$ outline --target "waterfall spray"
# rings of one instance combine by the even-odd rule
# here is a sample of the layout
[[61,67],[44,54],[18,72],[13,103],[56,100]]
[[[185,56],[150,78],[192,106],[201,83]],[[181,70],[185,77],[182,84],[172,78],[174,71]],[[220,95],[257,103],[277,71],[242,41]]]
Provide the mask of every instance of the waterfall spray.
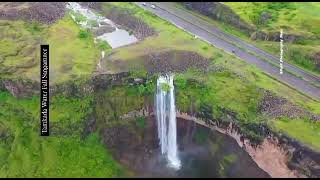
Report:
[[167,75],[163,76],[160,76],[157,81],[157,85],[156,102],[155,106],[156,108],[156,114],[158,130],[158,135],[159,141],[161,148],[161,153],[166,155],[169,162],[169,165],[177,169],[181,168],[180,167],[180,161],[177,154],[177,137],[176,116],[173,81],[173,75]]

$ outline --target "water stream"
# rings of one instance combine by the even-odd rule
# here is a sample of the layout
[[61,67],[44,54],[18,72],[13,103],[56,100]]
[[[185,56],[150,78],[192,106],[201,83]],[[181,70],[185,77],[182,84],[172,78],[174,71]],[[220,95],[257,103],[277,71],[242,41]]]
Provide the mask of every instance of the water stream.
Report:
[[180,169],[180,161],[178,157],[177,137],[176,116],[175,101],[174,96],[173,75],[165,75],[159,77],[157,81],[157,89],[155,106],[156,108],[156,115],[158,131],[158,136],[162,154],[166,154],[168,161],[170,166],[176,169]]
[[[79,24],[82,27],[87,29],[96,30],[100,28],[101,29],[108,29],[107,32],[103,33],[95,38],[104,41],[105,41],[113,48],[115,48],[127,45],[138,41],[138,40],[134,35],[130,35],[127,31],[120,28],[118,28],[116,24],[110,20],[102,16],[98,15],[89,9],[82,7],[79,3],[73,2],[69,2],[66,7],[72,12],[71,16],[75,22]],[[113,32],[108,32],[111,31]]]

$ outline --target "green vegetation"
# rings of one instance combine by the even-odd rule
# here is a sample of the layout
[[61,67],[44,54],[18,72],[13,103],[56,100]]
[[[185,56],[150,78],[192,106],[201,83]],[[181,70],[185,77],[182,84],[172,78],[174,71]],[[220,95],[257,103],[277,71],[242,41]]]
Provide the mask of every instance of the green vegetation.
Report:
[[97,43],[100,50],[108,51],[111,50],[111,47],[107,42],[99,40],[98,41]]
[[90,36],[90,32],[87,30],[80,30],[78,34],[78,36],[80,39],[84,39],[85,40],[89,38]]
[[54,70],[50,77],[51,84],[67,81],[73,78],[82,76],[89,75],[93,72],[100,57],[100,48],[105,50],[112,49],[105,43],[94,44],[93,37],[90,32],[81,29],[71,18],[68,14],[65,17],[54,24],[49,26],[34,22],[35,23],[29,23],[21,21],[12,21],[0,20],[0,71],[1,77],[13,78],[19,76],[38,81],[40,44],[50,44],[50,69]]
[[208,129],[196,129],[195,135],[194,136],[195,142],[199,144],[203,144],[207,142],[205,141],[207,141],[210,130]]
[[[142,9],[131,3],[116,2],[114,3],[105,3],[104,11],[108,11],[110,5],[119,7],[125,9],[137,17],[142,19],[151,26],[158,32],[158,36],[148,38],[140,43],[115,50],[106,66],[111,67],[110,71],[123,71],[113,66],[112,60],[120,60],[124,61],[128,64],[135,64],[131,67],[141,67],[141,57],[147,52],[144,50],[148,49],[148,53],[161,51],[163,49],[169,48],[175,50],[187,50],[196,52],[212,60],[211,66],[224,69],[222,72],[210,73],[205,75],[197,72],[189,72],[175,76],[176,94],[176,99],[177,107],[182,111],[189,111],[191,103],[195,105],[196,111],[199,111],[201,104],[205,104],[212,108],[212,116],[217,119],[223,115],[222,110],[225,109],[236,113],[237,117],[242,125],[244,133],[257,141],[261,140],[261,135],[253,128],[262,123],[266,123],[264,118],[257,115],[257,106],[261,98],[261,93],[260,88],[273,91],[278,95],[286,98],[290,101],[316,113],[320,113],[320,103],[301,94],[267,75],[257,68],[242,61],[231,55],[223,53],[219,50],[198,39],[194,39],[194,37],[173,26],[173,25]],[[200,83],[188,82],[188,79],[194,79]],[[234,32],[240,32],[235,29]],[[209,47],[207,48],[198,48],[200,47]],[[272,47],[277,48],[274,44]]]
[[38,33],[38,34],[42,32],[41,31],[45,30],[44,29],[43,25],[39,24],[41,23],[35,22],[30,23],[29,25],[27,25],[26,29],[30,32],[31,32],[32,35],[34,35]]
[[146,121],[145,117],[138,117],[137,119],[137,123],[139,128],[144,129],[145,127],[146,122],[144,121]]
[[144,84],[142,84],[138,86],[138,91],[140,96],[145,96],[154,94],[156,87],[156,85],[154,81],[150,80],[149,80]]
[[[260,28],[264,31],[279,31],[280,28],[284,28],[285,32],[301,35],[307,35],[316,36],[320,35],[320,32],[317,26],[313,26],[320,23],[320,7],[319,3],[307,3],[285,2],[276,2],[272,3],[262,2],[251,2],[241,3],[227,2],[226,5],[227,5],[244,20],[249,23]],[[270,19],[264,22],[261,22],[261,16],[262,12],[270,14]]]
[[0,149],[0,177],[118,177],[124,175],[123,168],[117,163],[113,159],[111,155],[100,142],[99,137],[95,134],[91,134],[83,139],[79,139],[84,127],[82,125],[85,120],[87,115],[93,110],[89,108],[93,98],[89,96],[80,98],[66,98],[62,96],[53,96],[51,104],[51,133],[49,137],[43,137],[39,136],[39,126],[38,122],[39,112],[39,98],[35,97],[24,99],[16,99],[6,92],[0,92],[0,132],[1,136]]
[[161,90],[167,92],[169,92],[171,88],[169,84],[167,83],[161,83],[160,86]]
[[298,140],[306,143],[315,149],[320,149],[320,140],[319,142],[320,136],[320,123],[311,122],[310,120],[297,119],[281,118],[281,119],[273,121],[274,127],[282,132],[286,133],[290,136],[297,139]]
[[81,30],[75,22],[68,16],[66,16],[61,20],[51,26],[49,30],[48,35],[47,43],[50,44],[50,60],[51,58],[50,68],[55,70],[55,74],[49,78],[50,80],[57,83],[69,80],[71,78],[77,77],[83,75],[89,75],[93,72],[100,57],[100,52],[94,43],[93,38],[87,30]]
[[[315,112],[320,113],[320,104],[300,94],[283,84],[271,78],[259,69],[242,61],[231,55],[224,53],[220,50],[208,45],[207,43],[199,39],[196,39],[191,35],[175,27],[175,26],[164,20],[159,18],[153,14],[138,7],[132,3],[117,2],[111,3],[111,5],[126,9],[139,18],[143,19],[146,23],[152,27],[158,32],[158,36],[150,37],[143,41],[137,44],[117,49],[114,50],[112,56],[110,56],[110,60],[106,64],[108,70],[112,72],[120,72],[124,69],[114,67],[113,60],[120,60],[124,61],[128,64],[134,64],[135,70],[137,66],[141,68],[141,57],[146,54],[146,49],[148,49],[148,53],[161,51],[162,49],[185,50],[193,51],[211,59],[213,64],[220,67],[225,67],[236,73],[238,75],[245,78],[253,84],[257,85],[258,87],[273,91],[280,96],[288,98],[289,100]],[[200,48],[198,48],[208,46],[207,51]],[[104,3],[104,6],[110,6],[110,3]],[[170,42],[166,40],[170,38]],[[112,66],[112,70],[108,68]]]
[[[223,71],[225,72],[221,72],[206,74],[202,74],[198,73],[192,76],[194,80],[192,81],[190,80],[185,83],[180,83],[176,84],[176,102],[178,107],[183,111],[188,111],[189,106],[193,103],[195,106],[197,111],[204,112],[203,115],[207,117],[206,112],[213,112],[212,116],[215,118],[219,118],[221,109],[222,107],[238,113],[239,119],[243,119],[245,121],[249,120],[254,121],[254,117],[257,115],[256,108],[258,103],[261,96],[261,94],[256,86],[241,79],[236,77],[236,75],[228,71]],[[177,82],[186,81],[184,80],[180,80],[186,77],[182,74],[176,76]],[[189,72],[189,76],[195,72]],[[212,111],[210,111],[210,107],[213,107]]]
[[[228,71],[208,73],[204,74],[197,72],[189,71],[188,73],[175,75],[176,97],[176,105],[178,109],[187,113],[192,105],[195,109],[192,111],[197,112],[197,116],[205,120],[223,121],[226,117],[226,112],[233,113],[237,119],[237,123],[240,127],[241,131],[243,135],[250,138],[252,142],[259,143],[263,140],[263,136],[256,128],[257,125],[266,123],[264,118],[259,115],[257,111],[257,107],[262,97],[262,93],[257,86],[240,78],[235,74]],[[191,75],[192,79],[188,79]]]
[[[2,78],[9,77],[23,76],[32,79],[38,78],[38,70],[37,65],[39,61],[40,43],[42,43],[43,39],[42,37],[46,35],[47,31],[46,25],[42,25],[38,23],[29,23],[21,21],[16,21],[0,20],[0,75]],[[35,73],[32,76],[31,73]]]
[[[320,42],[319,40],[320,34],[319,28],[315,24],[320,24],[320,8],[319,3],[291,3],[287,2],[267,3],[260,2],[258,3],[225,3],[243,19],[252,24],[260,30],[266,32],[279,32],[279,29],[283,29],[285,34],[292,34],[302,37],[294,43],[285,43],[286,48],[285,51],[285,60],[306,70],[314,73],[320,75],[320,70],[315,59],[314,61],[315,53],[319,52]],[[279,57],[279,45],[277,42],[251,41],[261,48]],[[263,23],[261,20],[261,14],[268,13],[272,17]],[[247,36],[246,39],[250,41]]]
[[69,13],[70,15],[74,17],[74,19],[76,22],[78,24],[82,22],[88,21],[87,20],[87,18],[83,15],[80,13],[75,12],[70,10]]
[[[0,177],[115,177],[124,176],[126,172],[112,157],[110,153],[101,142],[97,133],[83,135],[85,121],[90,113],[95,112],[97,120],[97,132],[106,125],[110,126],[114,123],[128,123],[128,121],[119,121],[123,115],[135,110],[139,111],[147,105],[151,105],[156,86],[155,78],[144,70],[132,72],[131,77],[147,78],[146,83],[139,85],[113,85],[107,84],[107,90],[102,90],[93,95],[89,95],[79,97],[71,92],[71,96],[59,95],[52,96],[50,108],[51,132],[51,137],[39,137],[39,97],[20,99],[14,98],[7,92],[0,92]],[[173,25],[138,7],[132,3],[116,2],[112,3],[104,3],[104,11],[108,10],[107,6],[115,6],[123,8],[137,17],[141,18],[158,32],[157,36],[149,37],[136,44],[115,49],[106,63],[107,69],[111,72],[118,72],[124,70],[114,65],[114,61],[127,63],[136,69],[142,69],[141,57],[152,52],[159,52],[165,49],[194,51],[211,60],[208,74],[193,70],[175,76],[176,104],[179,110],[187,112],[193,104],[196,111],[205,119],[219,119],[225,116],[225,111],[234,113],[244,134],[253,138],[257,141],[261,140],[261,135],[254,130],[257,125],[266,123],[266,119],[257,114],[257,108],[262,96],[261,88],[270,90],[296,104],[316,113],[320,113],[320,103],[300,94],[270,77],[255,67],[217,49],[177,28]],[[107,43],[100,42],[94,44],[92,35],[89,31],[81,29],[67,14],[63,19],[50,26],[34,23],[27,23],[20,21],[8,21],[0,20],[0,72],[1,78],[13,78],[21,76],[38,81],[38,75],[39,43],[46,43],[50,44],[50,65],[53,72],[50,77],[51,84],[69,82],[76,77],[85,78],[91,75],[100,56],[100,50],[112,50]],[[318,141],[320,130],[318,124],[300,120],[284,119],[274,121],[274,128],[284,132],[297,139],[318,149],[320,148]],[[146,124],[146,119],[142,117],[132,117],[142,130]],[[199,132],[195,137],[198,142],[203,142],[207,134]],[[235,157],[225,157],[222,167],[233,161]],[[297,60],[302,60],[304,54],[293,53]],[[272,11],[284,9],[281,4],[271,8]],[[164,84],[162,88],[168,91],[168,85]],[[295,45],[298,51],[300,45]],[[271,19],[270,23],[276,20]]]
[[141,110],[144,104],[144,97],[139,94],[138,86],[119,86],[117,87],[112,87],[105,91],[97,92],[96,96],[98,98],[95,102],[95,111],[98,119],[103,121],[97,122],[102,124],[97,127],[103,127],[103,125],[109,125],[114,122],[117,123],[122,121],[118,121],[122,115],[126,114],[134,110],[139,111]]
[[[245,2],[241,3],[229,2],[224,2],[224,4],[230,7],[244,21],[256,28],[257,31],[262,31],[268,33],[277,33],[282,28],[285,34],[292,34],[298,36],[298,39],[293,43],[284,42],[285,49],[284,50],[284,60],[314,74],[320,75],[319,63],[315,59],[315,54],[319,53],[320,43],[319,39],[320,33],[319,29],[315,24],[320,21],[320,7],[319,3],[310,3],[306,2],[302,3],[284,2],[269,3],[265,2]],[[182,8],[193,14],[218,27],[224,31],[252,44],[278,57],[280,53],[279,48],[279,42],[256,40],[252,40],[250,34],[227,23],[214,20],[210,18],[193,11],[188,10],[180,4],[175,4],[178,8]],[[262,21],[261,17],[263,13],[268,17],[266,21]]]

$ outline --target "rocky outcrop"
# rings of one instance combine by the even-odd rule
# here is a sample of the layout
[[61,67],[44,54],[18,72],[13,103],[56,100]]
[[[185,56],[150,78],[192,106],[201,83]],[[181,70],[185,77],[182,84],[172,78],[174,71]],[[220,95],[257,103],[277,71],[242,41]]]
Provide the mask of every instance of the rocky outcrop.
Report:
[[275,95],[270,92],[271,91],[266,91],[262,99],[260,104],[258,106],[258,112],[264,114],[273,119],[274,118],[286,117],[294,119],[299,119],[306,118],[311,120],[320,122],[320,116],[298,106],[293,104],[286,99]]
[[0,90],[6,90],[10,92],[14,97],[21,98],[30,97],[39,93],[40,84],[37,82],[36,82],[29,80],[23,79],[9,80],[3,79],[5,80],[0,80]]
[[120,72],[122,73],[112,74],[101,74],[97,75],[92,78],[92,83],[95,90],[100,89],[105,89],[110,86],[113,86],[125,84],[123,83],[126,82],[126,77],[127,77],[131,74],[128,72]]
[[2,8],[0,8],[0,19],[5,19],[14,20],[21,19],[29,21],[36,21],[47,24],[51,24],[55,22],[63,17],[65,13],[65,2],[29,2],[21,3],[8,2],[4,3],[1,3]]
[[[253,40],[273,41],[280,41],[280,32],[268,32],[268,33],[260,31],[255,31],[251,34],[250,38]],[[298,35],[290,34],[283,34],[283,40],[286,42],[290,43],[302,41],[305,38],[303,37]]]
[[183,72],[189,69],[190,68],[195,68],[204,71],[208,71],[209,65],[209,60],[202,56],[194,52],[184,51],[162,51],[164,52],[151,53],[143,57],[145,66],[149,73],[150,72],[159,72],[163,73],[172,72]]

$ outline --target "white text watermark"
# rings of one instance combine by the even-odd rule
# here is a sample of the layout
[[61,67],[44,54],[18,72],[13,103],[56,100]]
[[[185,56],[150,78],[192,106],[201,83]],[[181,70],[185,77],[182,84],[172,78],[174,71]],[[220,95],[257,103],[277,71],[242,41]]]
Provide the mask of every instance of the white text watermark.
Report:
[[283,31],[281,28],[280,33],[280,74],[283,74]]

